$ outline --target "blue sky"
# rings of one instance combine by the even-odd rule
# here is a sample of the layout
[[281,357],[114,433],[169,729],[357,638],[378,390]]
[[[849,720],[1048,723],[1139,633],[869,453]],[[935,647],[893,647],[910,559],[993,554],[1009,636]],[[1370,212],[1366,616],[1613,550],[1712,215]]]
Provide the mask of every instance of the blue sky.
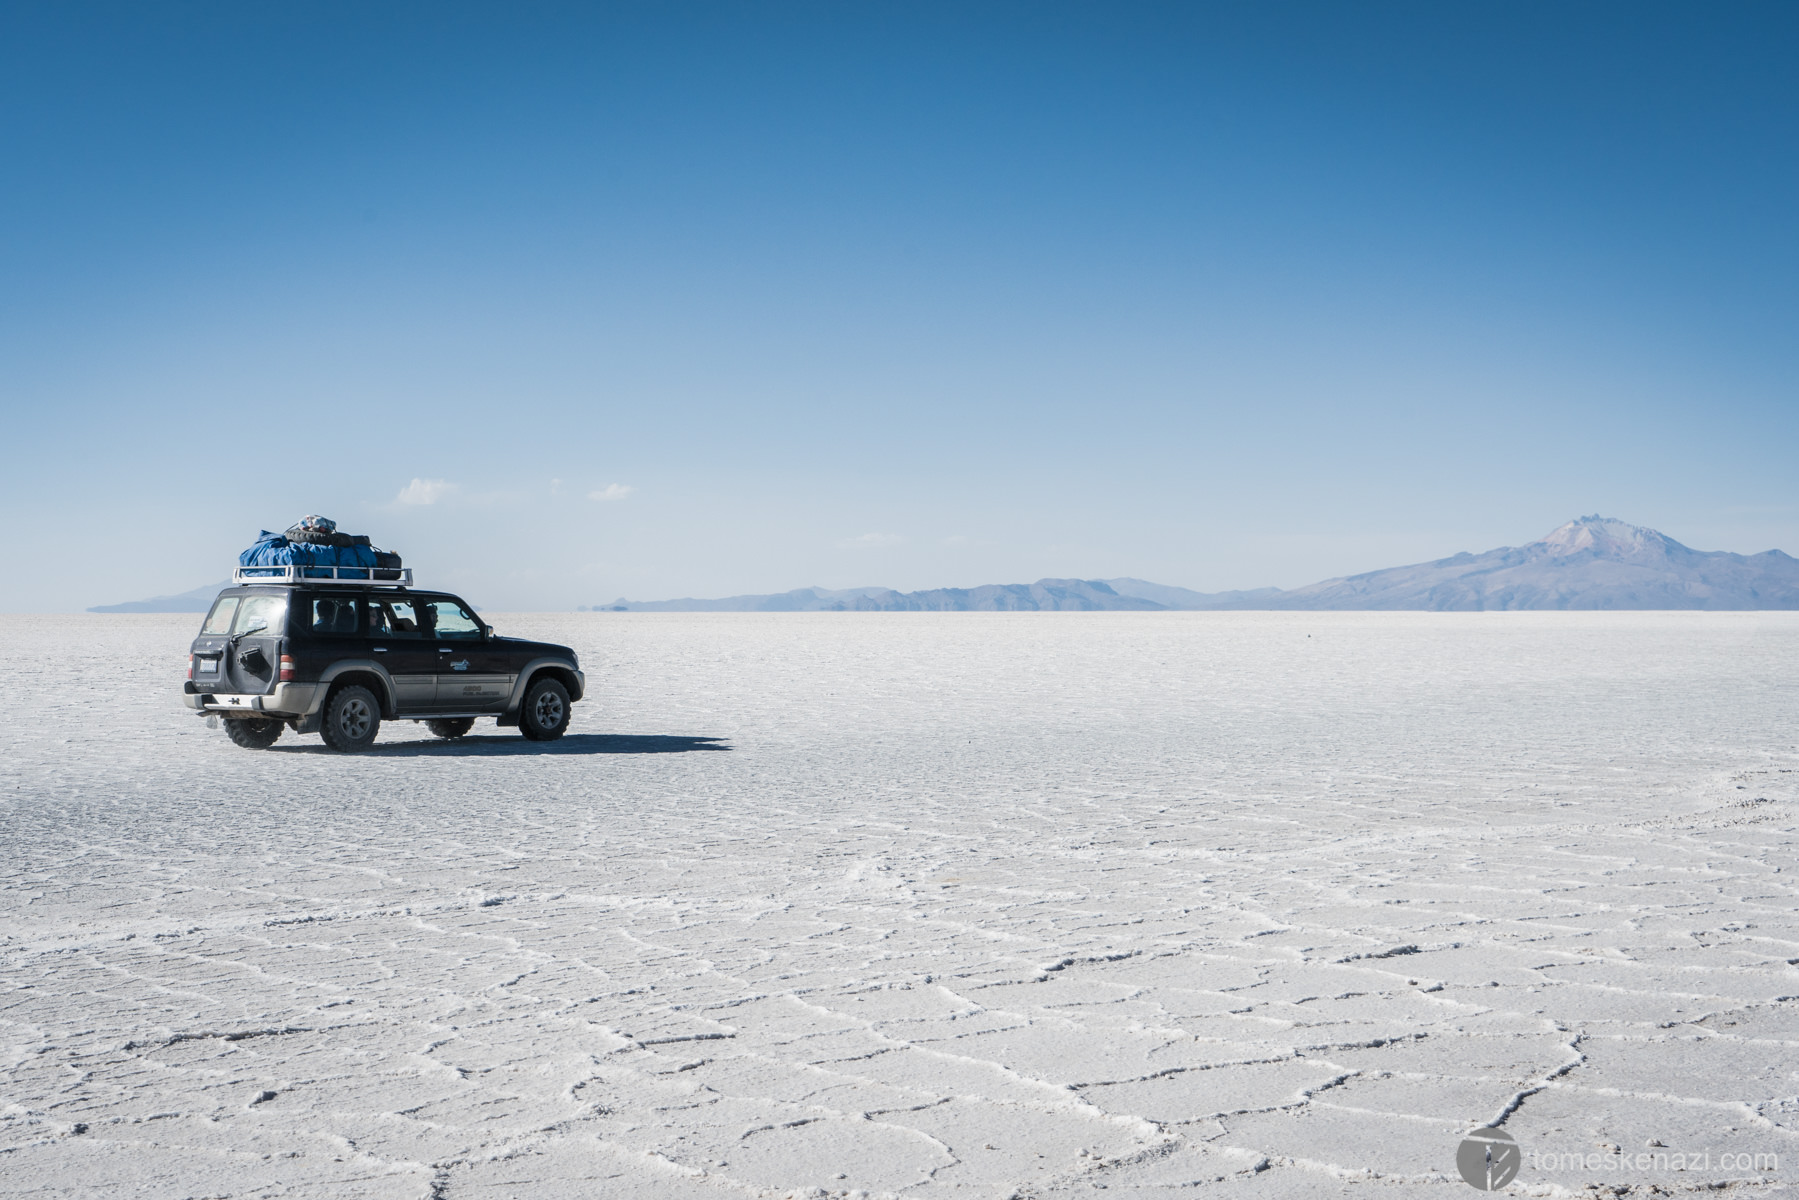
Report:
[[907,588],[1126,574],[1205,589],[1282,585],[1532,539],[1569,517],[1600,510],[1708,549],[1799,551],[1799,231],[1799,11],[1788,5],[460,5],[174,4],[0,7],[0,514],[13,560],[54,564],[0,579],[0,608],[51,611],[182,590],[219,579],[257,530],[320,511],[400,552],[428,579],[496,609],[872,583]]

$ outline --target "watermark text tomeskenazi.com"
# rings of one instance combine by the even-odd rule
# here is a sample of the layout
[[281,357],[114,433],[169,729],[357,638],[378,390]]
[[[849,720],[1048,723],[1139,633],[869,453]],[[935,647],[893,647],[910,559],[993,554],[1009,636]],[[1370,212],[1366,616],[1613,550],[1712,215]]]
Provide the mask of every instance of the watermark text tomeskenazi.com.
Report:
[[1457,1149],[1457,1168],[1465,1182],[1481,1191],[1503,1190],[1518,1174],[1527,1157],[1533,1170],[1549,1173],[1577,1172],[1590,1176],[1604,1173],[1709,1171],[1716,1170],[1766,1175],[1780,1170],[1778,1153],[1721,1151],[1715,1155],[1709,1147],[1687,1151],[1652,1142],[1653,1149],[1628,1154],[1614,1148],[1601,1152],[1524,1152],[1510,1133],[1491,1126],[1472,1130]]
[[1756,1173],[1778,1172],[1781,1167],[1776,1153],[1724,1152],[1714,1155],[1710,1149],[1688,1152],[1672,1149],[1658,1149],[1653,1151],[1597,1153],[1526,1152],[1525,1157],[1531,1169],[1548,1172],[1597,1172],[1710,1170],[1741,1171]]

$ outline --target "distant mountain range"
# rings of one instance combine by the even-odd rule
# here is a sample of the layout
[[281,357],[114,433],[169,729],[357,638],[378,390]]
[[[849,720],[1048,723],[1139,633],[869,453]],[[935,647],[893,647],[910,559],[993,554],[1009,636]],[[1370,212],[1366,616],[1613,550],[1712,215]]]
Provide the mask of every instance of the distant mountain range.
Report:
[[1775,549],[1752,555],[1694,550],[1657,531],[1594,515],[1570,521],[1533,543],[1331,580],[1280,593],[1262,602],[1221,606],[1349,610],[1412,609],[1451,611],[1482,610],[1627,610],[1682,609],[1738,610],[1799,608],[1799,560]]
[[[879,587],[843,589],[804,588],[779,594],[638,602],[621,599],[594,611],[673,612],[941,611],[1360,610],[1490,610],[1799,609],[1799,560],[1775,549],[1754,555],[1693,550],[1659,532],[1596,515],[1575,519],[1530,544],[1328,580],[1289,591],[1274,588],[1207,593],[1131,578],[1101,580],[1045,579],[1032,583],[905,592]],[[100,613],[198,613],[206,611],[224,582],[177,595],[91,608]]]
[[1127,577],[1104,580],[1046,579],[1033,583],[903,593],[889,588],[801,589],[779,594],[637,602],[622,599],[595,611],[1084,611],[1107,610],[1506,610],[1799,609],[1799,560],[1776,549],[1753,555],[1694,550],[1656,531],[1595,515],[1573,520],[1529,544],[1328,580],[1299,588],[1204,593]]
[[694,599],[642,602],[621,600],[612,605],[595,606],[600,611],[725,612],[876,611],[1046,611],[1161,610],[1172,606],[1146,598],[1121,594],[1103,580],[1044,579],[1032,584],[987,585],[969,589],[949,588],[903,593],[887,588],[860,588],[840,590],[805,588],[773,595],[745,595],[712,600]]
[[228,580],[172,596],[165,596],[111,605],[90,607],[87,611],[97,613],[204,613],[209,611],[212,603],[222,589],[233,586]]

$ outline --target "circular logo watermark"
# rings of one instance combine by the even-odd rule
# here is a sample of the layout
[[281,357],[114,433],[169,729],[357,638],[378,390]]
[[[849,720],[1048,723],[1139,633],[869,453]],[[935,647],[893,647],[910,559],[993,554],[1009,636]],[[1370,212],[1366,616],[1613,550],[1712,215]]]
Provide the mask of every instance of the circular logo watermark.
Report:
[[1462,1178],[1472,1186],[1485,1192],[1505,1187],[1516,1175],[1521,1165],[1522,1153],[1511,1135],[1497,1128],[1481,1128],[1470,1133],[1459,1146],[1457,1153],[1457,1166]]

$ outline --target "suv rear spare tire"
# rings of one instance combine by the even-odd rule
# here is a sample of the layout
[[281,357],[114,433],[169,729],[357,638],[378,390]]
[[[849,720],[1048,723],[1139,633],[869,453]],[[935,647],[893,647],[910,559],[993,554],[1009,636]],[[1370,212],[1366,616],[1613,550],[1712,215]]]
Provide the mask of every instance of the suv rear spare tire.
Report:
[[365,750],[374,742],[380,726],[380,707],[372,692],[360,685],[350,685],[337,689],[326,702],[320,736],[330,747],[345,752]]
[[536,741],[549,741],[561,737],[568,725],[571,714],[568,692],[561,682],[550,676],[543,676],[534,681],[527,691],[519,713],[519,731],[528,739]]
[[444,718],[427,720],[425,724],[430,733],[441,739],[453,739],[462,737],[472,729],[474,722],[472,716],[462,718]]
[[228,718],[223,721],[227,735],[234,744],[242,748],[263,749],[271,747],[279,738],[283,729],[283,722],[267,718]]

